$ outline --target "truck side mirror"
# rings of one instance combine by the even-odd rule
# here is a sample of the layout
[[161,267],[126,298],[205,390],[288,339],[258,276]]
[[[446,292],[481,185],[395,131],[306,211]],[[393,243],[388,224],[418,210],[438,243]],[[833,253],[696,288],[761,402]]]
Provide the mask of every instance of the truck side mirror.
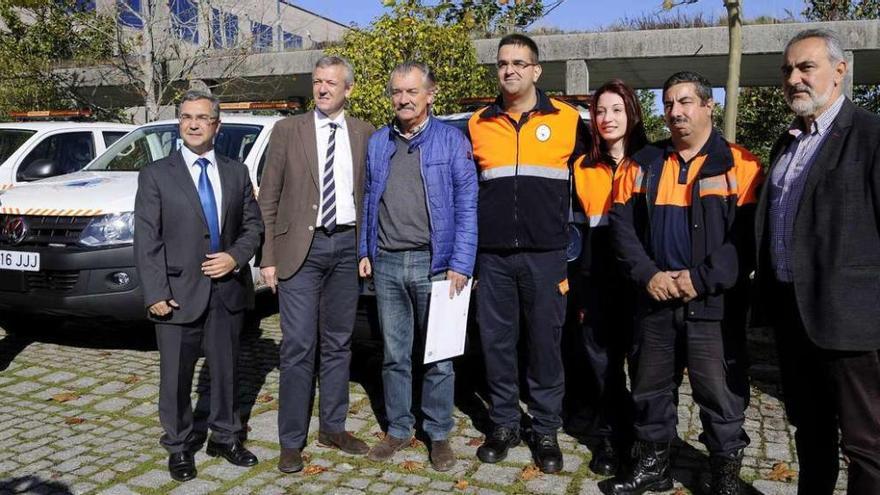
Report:
[[55,176],[62,173],[57,162],[48,158],[41,158],[33,161],[19,168],[16,178],[20,181],[28,182]]

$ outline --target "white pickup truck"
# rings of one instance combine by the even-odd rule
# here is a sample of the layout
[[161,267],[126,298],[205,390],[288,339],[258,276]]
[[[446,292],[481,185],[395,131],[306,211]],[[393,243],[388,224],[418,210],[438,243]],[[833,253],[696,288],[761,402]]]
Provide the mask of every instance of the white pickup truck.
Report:
[[71,121],[42,121],[30,122],[0,123],[0,194],[20,183],[31,181],[78,171],[103,152],[117,140],[136,127],[132,125],[109,123],[90,123]]
[[[0,316],[8,320],[31,315],[69,316],[133,321],[145,319],[145,312],[133,254],[133,214],[138,172],[143,167],[181,147],[177,120],[167,120],[140,126],[111,145],[107,151],[78,172],[36,181],[17,184],[0,197]],[[258,186],[266,148],[272,127],[282,117],[225,115],[214,146],[217,152],[245,163],[249,168],[253,183]],[[258,282],[258,270],[253,270],[254,278]]]

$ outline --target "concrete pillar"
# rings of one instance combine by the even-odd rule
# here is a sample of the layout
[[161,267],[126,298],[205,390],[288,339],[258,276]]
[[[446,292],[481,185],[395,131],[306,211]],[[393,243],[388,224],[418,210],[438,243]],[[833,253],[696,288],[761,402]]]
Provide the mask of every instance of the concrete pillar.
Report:
[[585,60],[568,60],[566,63],[566,89],[565,93],[568,95],[584,95],[589,94],[589,72],[587,64]]
[[847,73],[844,79],[843,84],[843,92],[848,98],[852,99],[853,95],[854,60],[853,53],[852,51],[846,51],[844,52],[847,64]]

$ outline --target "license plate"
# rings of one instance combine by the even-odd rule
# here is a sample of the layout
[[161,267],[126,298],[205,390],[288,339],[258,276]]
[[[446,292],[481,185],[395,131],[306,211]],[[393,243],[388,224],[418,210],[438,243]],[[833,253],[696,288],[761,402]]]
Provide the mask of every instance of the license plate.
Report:
[[0,250],[0,269],[7,270],[32,271],[39,271],[40,267],[40,253],[19,251],[8,251]]

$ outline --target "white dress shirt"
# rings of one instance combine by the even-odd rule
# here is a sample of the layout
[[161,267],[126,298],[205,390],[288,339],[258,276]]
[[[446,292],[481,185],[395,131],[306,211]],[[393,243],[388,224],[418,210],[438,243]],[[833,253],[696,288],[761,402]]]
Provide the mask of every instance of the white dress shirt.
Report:
[[218,219],[218,225],[222,229],[222,189],[220,181],[219,170],[213,149],[202,155],[198,155],[189,149],[186,145],[180,147],[184,160],[187,165],[196,188],[197,194],[199,187],[199,180],[201,173],[201,166],[195,162],[200,158],[206,158],[210,163],[207,168],[208,177],[211,183],[217,207]]
[[349,137],[345,119],[345,111],[341,112],[335,119],[331,119],[316,109],[314,113],[318,159],[319,205],[316,222],[316,226],[321,226],[323,213],[321,206],[323,205],[323,192],[322,179],[324,175],[327,150],[331,129],[329,123],[334,123],[338,126],[335,134],[334,175],[336,198],[336,225],[353,225],[356,220],[353,180],[353,165]]

